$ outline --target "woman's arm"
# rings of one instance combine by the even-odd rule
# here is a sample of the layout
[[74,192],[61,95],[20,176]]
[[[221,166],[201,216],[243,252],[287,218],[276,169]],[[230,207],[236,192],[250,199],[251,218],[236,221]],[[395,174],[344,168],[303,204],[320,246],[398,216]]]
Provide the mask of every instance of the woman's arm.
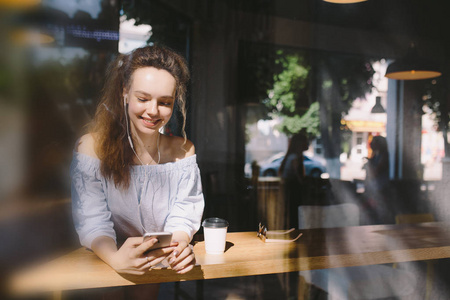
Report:
[[[177,199],[171,209],[165,225],[165,231],[169,231],[173,233],[172,240],[172,245],[176,247],[169,259],[169,264],[177,273],[182,274],[192,270],[195,264],[195,259],[193,250],[191,245],[189,244],[194,233],[199,229],[204,206],[204,200],[201,183],[200,172],[196,164],[183,174],[182,178],[179,184],[180,188],[177,195]],[[174,147],[179,149],[183,148],[183,151],[178,152],[179,158],[184,158],[195,155],[195,148],[192,142],[188,140],[181,148],[182,139],[180,137],[177,142],[180,144]]]

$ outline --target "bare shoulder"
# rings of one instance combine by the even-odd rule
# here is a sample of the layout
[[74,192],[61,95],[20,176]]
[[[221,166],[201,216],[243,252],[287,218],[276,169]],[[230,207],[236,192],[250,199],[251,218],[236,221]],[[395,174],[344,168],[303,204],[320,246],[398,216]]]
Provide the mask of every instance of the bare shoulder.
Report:
[[173,136],[164,136],[164,142],[167,153],[170,153],[171,160],[174,161],[189,157],[195,154],[195,149],[194,145],[190,140],[186,139],[186,141],[183,137]]
[[98,158],[96,153],[95,150],[95,139],[93,135],[94,134],[89,133],[84,135],[83,135],[78,142],[76,151],[83,154],[96,158]]

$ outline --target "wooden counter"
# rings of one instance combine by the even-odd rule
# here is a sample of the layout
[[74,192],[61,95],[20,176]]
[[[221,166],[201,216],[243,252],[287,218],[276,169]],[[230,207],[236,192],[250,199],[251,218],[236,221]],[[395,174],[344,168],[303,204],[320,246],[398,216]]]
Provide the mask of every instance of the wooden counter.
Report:
[[165,282],[233,277],[329,268],[389,263],[446,258],[450,257],[450,225],[442,223],[424,223],[411,225],[380,225],[339,228],[300,230],[304,234],[296,243],[264,243],[257,237],[255,232],[245,232],[227,233],[227,251],[222,255],[209,255],[205,253],[203,241],[197,242],[194,248],[198,265],[190,273],[179,275],[169,269],[155,269],[142,276],[121,276],[100,260],[91,252],[84,249],[79,249],[48,263],[19,272],[12,276],[9,286],[12,292],[20,294],[106,287],[131,285],[158,282]]

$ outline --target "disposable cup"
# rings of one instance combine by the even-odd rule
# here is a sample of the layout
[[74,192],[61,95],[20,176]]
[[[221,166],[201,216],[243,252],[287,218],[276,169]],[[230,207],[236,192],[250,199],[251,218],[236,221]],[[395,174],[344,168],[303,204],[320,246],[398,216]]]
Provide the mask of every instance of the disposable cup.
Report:
[[216,217],[212,217],[214,218],[209,218],[204,220],[202,224],[204,230],[205,248],[207,254],[222,254],[225,250],[227,229],[229,224],[226,220]]

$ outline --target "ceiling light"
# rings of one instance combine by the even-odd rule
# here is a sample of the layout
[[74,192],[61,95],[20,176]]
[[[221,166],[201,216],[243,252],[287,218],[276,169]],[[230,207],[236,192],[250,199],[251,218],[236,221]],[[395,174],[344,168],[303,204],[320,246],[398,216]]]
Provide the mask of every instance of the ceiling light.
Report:
[[0,0],[0,7],[7,8],[15,9],[19,9],[29,7],[34,6],[40,3],[42,1],[40,0]]
[[363,2],[368,1],[366,0],[323,0],[323,1],[332,3],[345,4],[349,4]]
[[441,76],[442,74],[439,67],[432,62],[423,58],[419,57],[416,47],[412,44],[409,49],[407,54],[402,58],[395,61],[388,66],[385,77],[392,79],[403,80],[413,80],[428,79]]
[[385,110],[381,104],[381,97],[377,96],[376,99],[376,103],[372,109],[371,108],[371,113],[385,113]]
[[20,45],[29,45],[48,44],[54,42],[54,38],[50,35],[46,33],[36,30],[25,29],[21,28],[23,29],[18,29],[14,30],[11,34],[11,39],[15,44]]

